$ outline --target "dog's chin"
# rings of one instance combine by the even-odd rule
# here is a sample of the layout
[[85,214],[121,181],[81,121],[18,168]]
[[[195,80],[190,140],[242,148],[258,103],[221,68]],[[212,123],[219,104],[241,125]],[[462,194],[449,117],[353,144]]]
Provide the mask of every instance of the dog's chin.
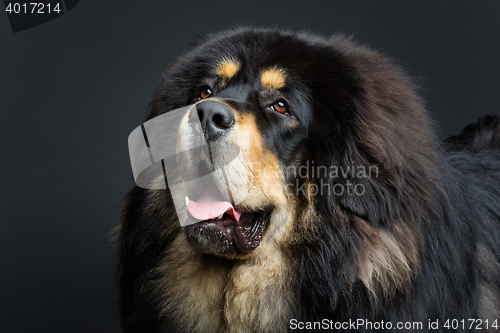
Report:
[[258,247],[268,226],[272,211],[270,210],[260,210],[253,212],[243,212],[238,222],[234,218],[228,214],[224,214],[221,220],[217,218],[203,221],[184,227],[186,238],[197,251],[204,253],[236,259],[245,257]]

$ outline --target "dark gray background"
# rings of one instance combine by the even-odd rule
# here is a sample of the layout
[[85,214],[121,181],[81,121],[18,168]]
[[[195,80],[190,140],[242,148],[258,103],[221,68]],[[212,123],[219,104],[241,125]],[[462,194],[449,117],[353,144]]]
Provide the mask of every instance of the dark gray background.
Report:
[[482,115],[500,112],[500,0],[452,1],[330,1],[322,4],[311,1],[262,2],[210,1],[191,2],[82,0],[72,11],[46,24],[15,34],[11,32],[5,12],[0,15],[0,163],[0,332],[118,332],[117,296],[114,274],[115,264],[110,234],[117,221],[118,204],[123,194],[133,183],[128,157],[127,136],[143,120],[150,97],[160,77],[161,70],[201,33],[242,24],[306,29],[324,34],[338,32],[355,33],[357,39],[396,59],[414,75],[425,78],[424,90],[430,112],[437,121],[442,138],[456,132]]

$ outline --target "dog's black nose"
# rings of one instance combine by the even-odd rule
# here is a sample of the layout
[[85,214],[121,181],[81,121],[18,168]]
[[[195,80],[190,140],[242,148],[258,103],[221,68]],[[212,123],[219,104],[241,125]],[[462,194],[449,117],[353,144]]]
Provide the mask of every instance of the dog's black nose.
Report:
[[[197,117],[199,120],[207,141],[213,141],[219,138],[220,136],[229,131],[234,124],[234,114],[230,107],[222,103],[214,101],[205,101],[196,105],[196,107],[191,112],[190,117]],[[196,112],[196,114],[192,113]]]

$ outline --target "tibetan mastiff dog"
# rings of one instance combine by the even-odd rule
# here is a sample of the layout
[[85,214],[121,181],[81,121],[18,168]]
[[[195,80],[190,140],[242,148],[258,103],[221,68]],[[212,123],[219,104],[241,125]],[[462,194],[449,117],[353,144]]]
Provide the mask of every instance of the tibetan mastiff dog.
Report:
[[[181,228],[169,189],[133,188],[124,198],[121,223],[117,233],[118,267],[122,327],[125,332],[281,332],[300,330],[369,332],[387,329],[402,331],[500,331],[500,119],[496,116],[486,116],[440,144],[415,83],[395,62],[341,34],[329,37],[271,29],[239,28],[203,37],[167,69],[151,103],[149,119],[195,103],[206,141],[220,152],[227,144],[238,144],[244,164],[236,164],[226,174],[250,185],[247,196],[239,203],[227,202],[228,210]],[[218,156],[192,156],[189,165],[179,165],[180,169],[202,170],[197,164],[217,169]],[[180,131],[179,145],[190,141],[189,131]]]

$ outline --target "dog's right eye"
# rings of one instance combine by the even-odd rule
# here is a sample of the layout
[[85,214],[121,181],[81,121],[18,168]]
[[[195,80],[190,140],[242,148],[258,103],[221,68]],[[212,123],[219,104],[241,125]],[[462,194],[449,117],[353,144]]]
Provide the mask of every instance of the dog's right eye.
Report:
[[209,97],[213,94],[212,90],[207,86],[206,86],[202,88],[200,92],[199,99],[205,99]]
[[284,100],[280,99],[274,103],[270,108],[273,110],[278,112],[284,115],[288,116],[290,115],[287,103]]

